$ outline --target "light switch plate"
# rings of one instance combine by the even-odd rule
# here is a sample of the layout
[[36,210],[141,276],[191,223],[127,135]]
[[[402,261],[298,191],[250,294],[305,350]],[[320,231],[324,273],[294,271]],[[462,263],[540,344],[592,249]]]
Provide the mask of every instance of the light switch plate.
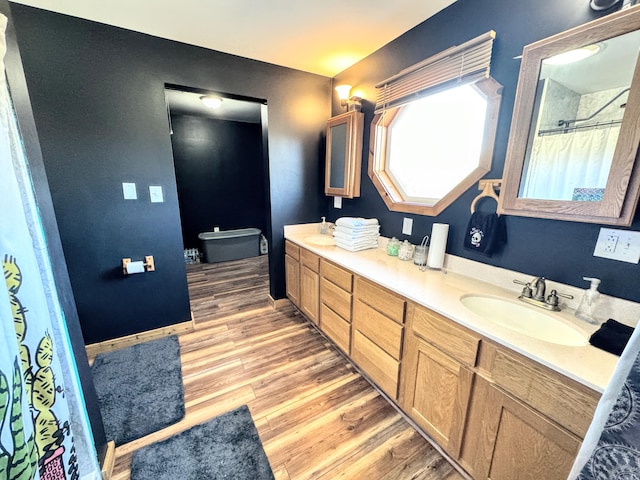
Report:
[[601,228],[593,255],[599,257],[638,264],[640,260],[640,232],[628,230],[621,230],[606,228]]
[[402,234],[407,235],[411,235],[412,231],[413,219],[409,218],[404,218],[403,221]]
[[125,200],[135,200],[137,199],[137,195],[136,184],[134,183],[129,183],[123,182],[122,185],[123,192],[123,196]]
[[339,209],[343,208],[342,207],[342,197],[340,197],[336,196],[335,198],[334,196],[334,208]]
[[149,191],[151,203],[160,203],[164,202],[162,186],[149,186]]

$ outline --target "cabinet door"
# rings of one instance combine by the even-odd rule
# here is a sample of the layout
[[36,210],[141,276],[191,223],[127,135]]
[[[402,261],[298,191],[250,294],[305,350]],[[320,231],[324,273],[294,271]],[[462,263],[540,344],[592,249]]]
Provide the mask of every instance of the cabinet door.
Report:
[[285,266],[286,288],[286,294],[295,306],[300,307],[300,268],[298,260],[295,259],[289,255],[285,255]]
[[565,430],[544,416],[504,392],[491,383],[485,390],[481,428],[482,432],[477,439],[477,451],[483,453],[476,458],[475,467],[475,477],[493,480],[565,480],[569,473],[581,442],[579,438]]
[[414,336],[409,342],[403,366],[403,383],[404,391],[402,407],[428,434],[454,458],[459,456],[474,373],[471,370],[438,349]]
[[317,325],[318,323],[319,297],[319,275],[308,267],[303,265],[300,270],[300,308],[307,318]]

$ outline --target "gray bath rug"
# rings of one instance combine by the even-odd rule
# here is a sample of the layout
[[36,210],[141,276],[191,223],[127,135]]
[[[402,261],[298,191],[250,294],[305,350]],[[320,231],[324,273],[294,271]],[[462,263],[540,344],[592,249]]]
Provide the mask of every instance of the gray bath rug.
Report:
[[208,422],[194,427],[164,441],[150,445],[134,452],[131,468],[131,480],[265,480],[273,480],[274,478],[247,405],[221,415]]
[[119,350],[97,355],[91,369],[98,398],[98,403],[103,419],[107,440],[114,440],[118,446],[159,430],[175,423],[182,419],[185,413],[180,357],[180,347],[176,335],[157,340],[143,343]]

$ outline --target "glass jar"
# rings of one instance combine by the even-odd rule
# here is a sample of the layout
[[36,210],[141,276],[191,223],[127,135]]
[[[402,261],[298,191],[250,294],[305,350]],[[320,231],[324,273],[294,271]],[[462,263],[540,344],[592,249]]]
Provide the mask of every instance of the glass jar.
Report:
[[412,259],[414,251],[414,246],[411,244],[406,240],[404,240],[400,246],[398,252],[398,258],[401,260],[407,261]]
[[397,238],[393,237],[388,241],[387,248],[387,254],[391,256],[398,256],[398,252],[400,247],[400,242]]

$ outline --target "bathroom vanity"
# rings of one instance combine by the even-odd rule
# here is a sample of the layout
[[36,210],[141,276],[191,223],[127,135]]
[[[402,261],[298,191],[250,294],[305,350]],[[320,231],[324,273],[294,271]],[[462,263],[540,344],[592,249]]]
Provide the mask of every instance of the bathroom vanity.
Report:
[[467,309],[460,300],[470,295],[479,295],[510,302],[518,293],[455,272],[431,271],[422,272],[412,263],[387,256],[383,248],[352,253],[334,246],[317,244],[306,230],[285,229],[287,295],[294,304],[397,406],[473,478],[498,480],[529,479],[565,479],[592,418],[598,400],[619,358],[589,345],[587,339],[596,327],[581,323],[567,311],[552,314],[562,326],[580,334],[581,341],[570,346],[540,340],[504,326]]

